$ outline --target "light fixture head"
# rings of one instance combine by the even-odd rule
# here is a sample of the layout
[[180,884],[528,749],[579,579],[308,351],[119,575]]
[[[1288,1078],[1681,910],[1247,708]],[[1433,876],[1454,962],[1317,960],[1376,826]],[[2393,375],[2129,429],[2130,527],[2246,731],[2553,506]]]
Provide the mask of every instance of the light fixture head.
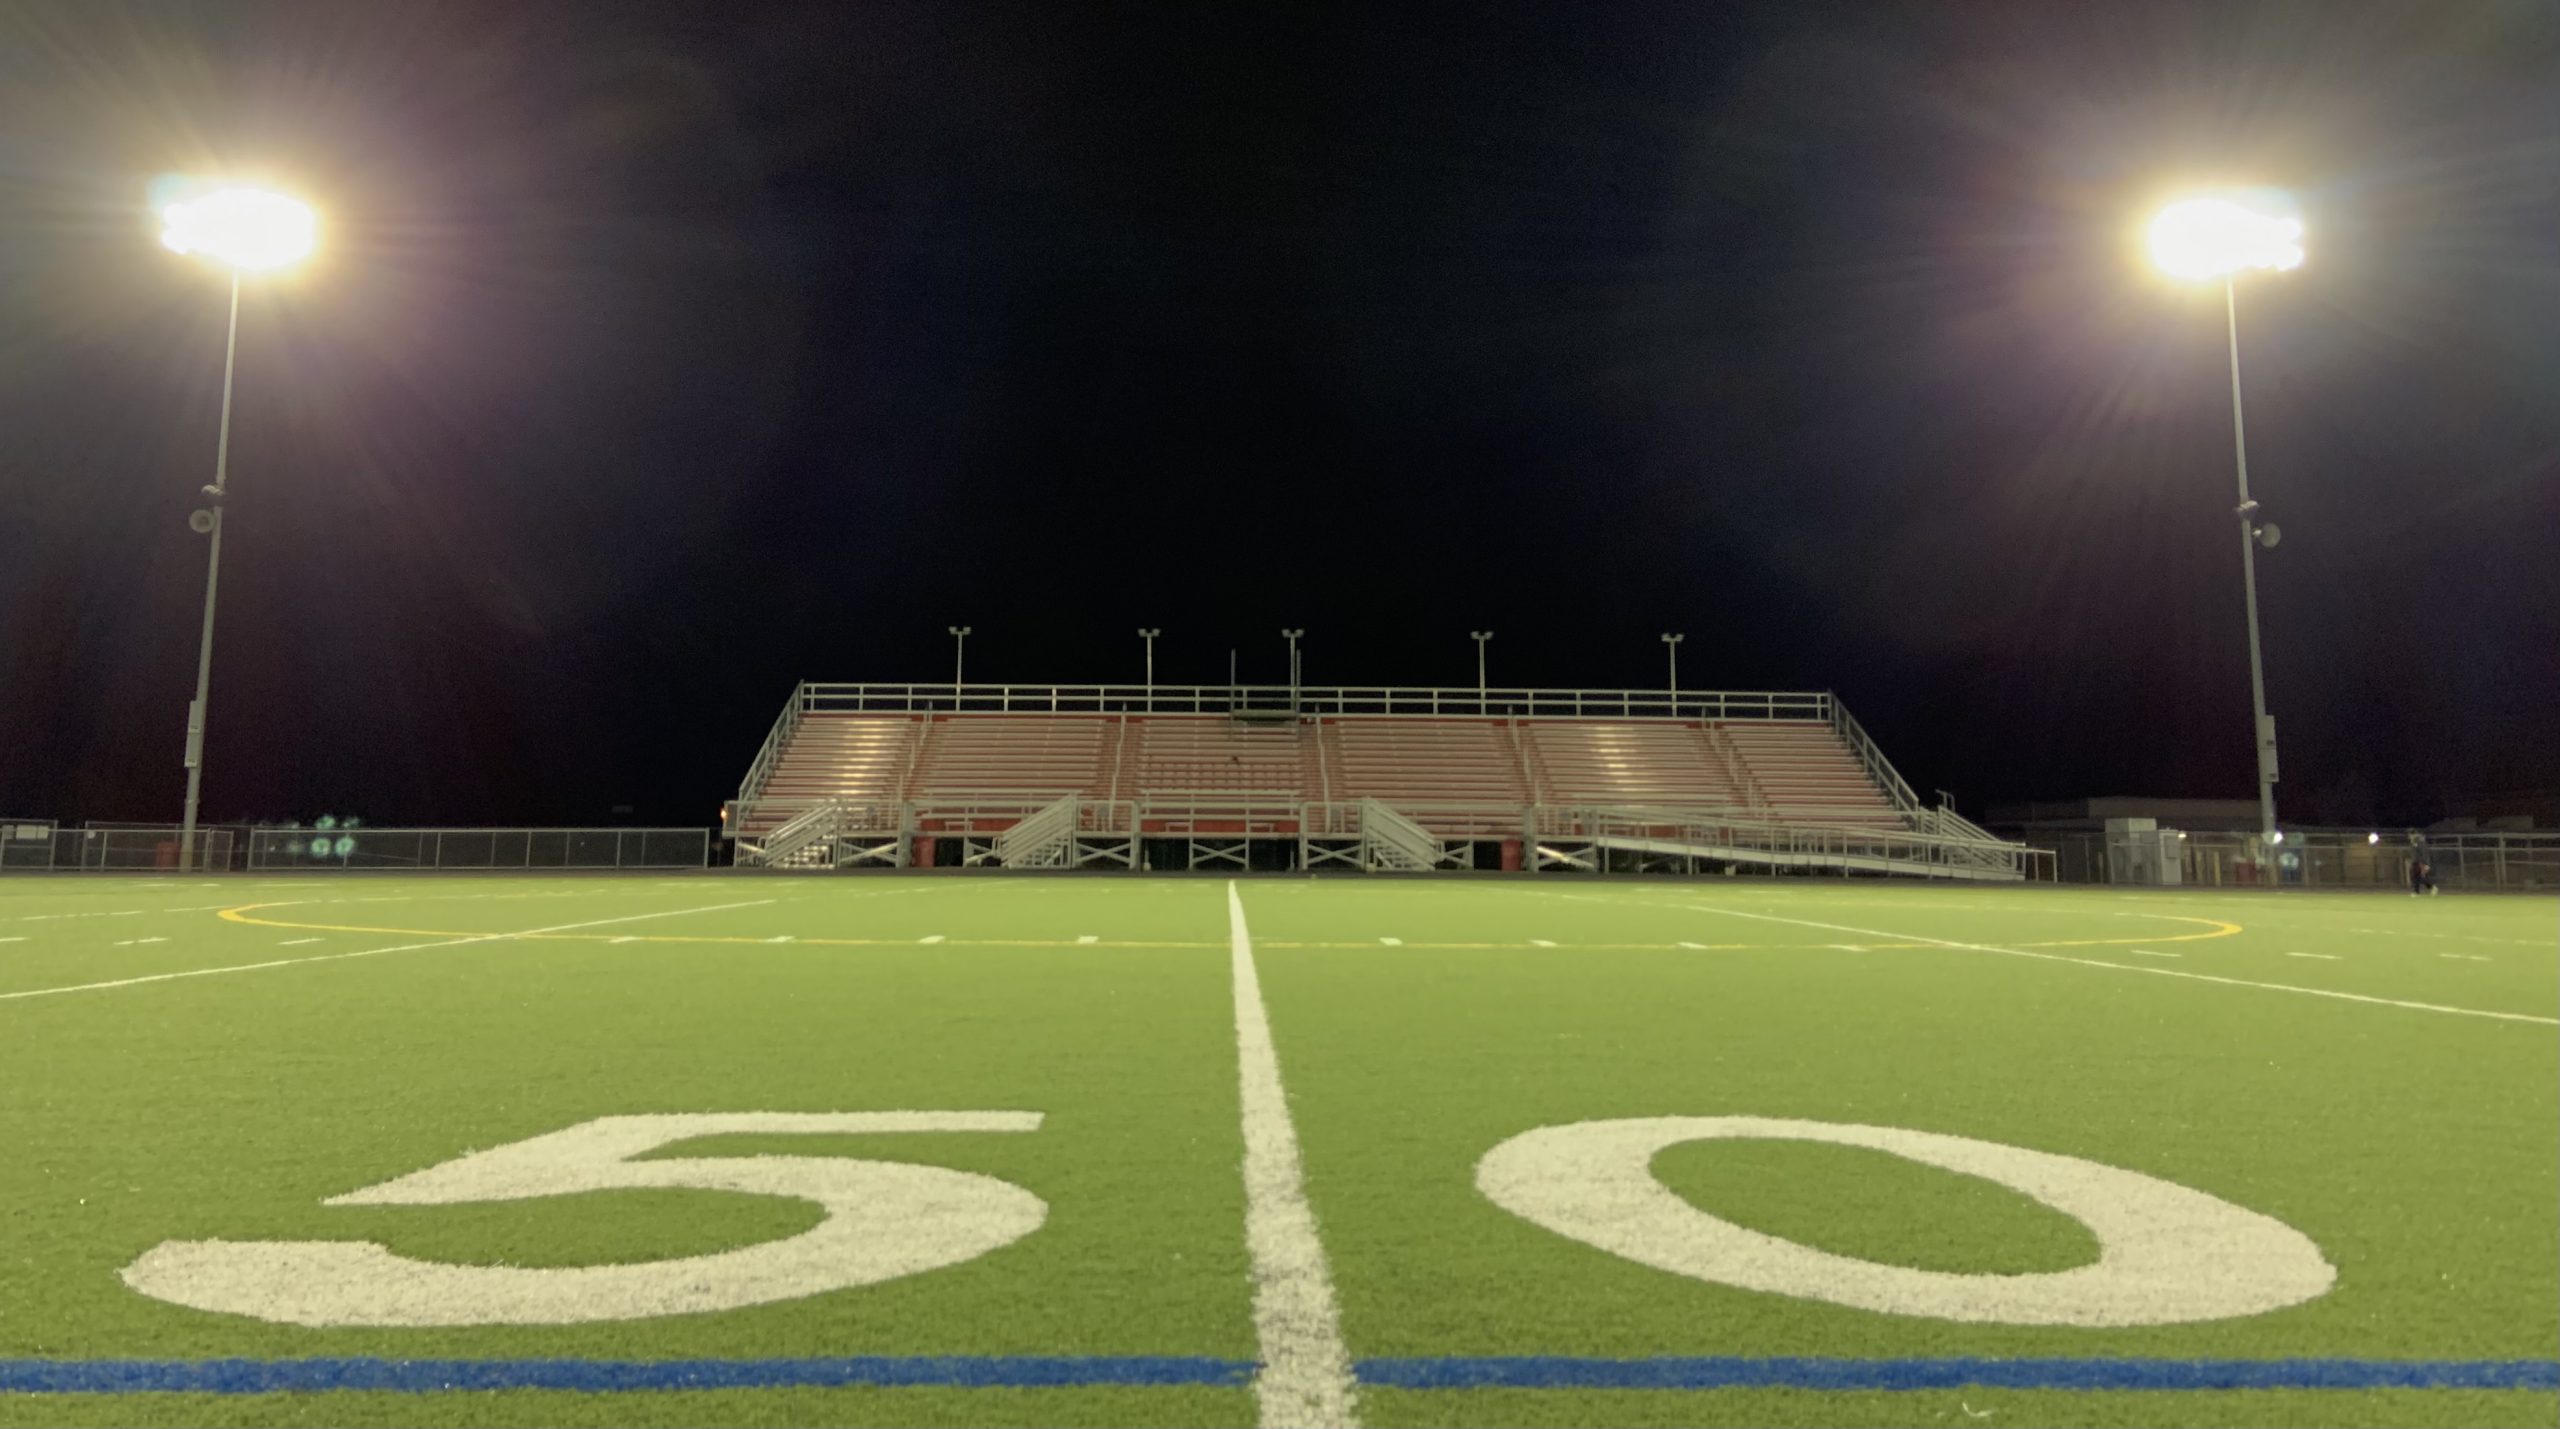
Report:
[[2288,198],[2272,191],[2250,190],[2201,195],[2173,202],[2159,211],[2150,224],[2148,236],[2151,259],[2165,274],[2184,279],[2225,278],[2250,269],[2291,270],[2305,262],[2304,223]]
[[271,190],[236,184],[191,184],[183,187],[157,205],[162,227],[160,242],[173,252],[210,258],[241,272],[266,272],[285,268],[309,256],[317,247],[319,216],[305,203]]

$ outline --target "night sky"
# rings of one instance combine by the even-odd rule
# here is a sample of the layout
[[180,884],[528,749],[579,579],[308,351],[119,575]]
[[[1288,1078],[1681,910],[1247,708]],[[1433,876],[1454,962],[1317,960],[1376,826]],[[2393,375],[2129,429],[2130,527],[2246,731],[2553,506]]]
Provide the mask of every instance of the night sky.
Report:
[[324,259],[245,296],[204,814],[225,821],[349,814],[398,823],[710,822],[796,680],[947,680],[959,622],[973,680],[1136,681],[1140,625],[1161,626],[1160,681],[1284,680],[1283,626],[1304,626],[1306,682],[1473,685],[1472,628],[1492,628],[1495,684],[1659,688],[1663,630],[1684,630],[1683,686],[1837,690],[1916,786],[1989,802],[2112,794],[2248,798],[2253,791],[2221,294],[2150,277],[2135,239],[2145,209],[2182,182],[2262,181],[2301,195],[2312,261],[2239,293],[2253,485],[2286,538],[2259,566],[2288,819],[2419,822],[2481,795],[2560,786],[2560,8],[2545,3],[1511,6],[710,4],[19,4],[0,10],[0,816],[176,820],[206,550],[184,521],[211,473],[221,368],[223,277],[155,246],[143,199],[160,173],[226,171],[288,182],[326,212]]

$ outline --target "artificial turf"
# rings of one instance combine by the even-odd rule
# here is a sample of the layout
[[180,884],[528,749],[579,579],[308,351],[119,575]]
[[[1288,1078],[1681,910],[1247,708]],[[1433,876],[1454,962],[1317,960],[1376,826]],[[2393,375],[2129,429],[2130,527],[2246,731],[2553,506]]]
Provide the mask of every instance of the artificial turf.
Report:
[[[1349,1351],[1363,1361],[1500,1356],[2556,1361],[2560,1351],[2560,943],[2551,899],[1908,887],[1863,881],[1616,881],[1271,879],[1240,885]],[[473,878],[319,875],[277,879],[0,878],[0,1360],[401,1358],[653,1361],[928,1355],[1254,1357],[1224,882],[1213,879],[866,877]],[[2339,1270],[2335,1288],[2303,1305],[2237,1320],[2121,1328],[2005,1326],[1886,1315],[1700,1282],[1621,1260],[1510,1215],[1475,1191],[1474,1164],[1505,1138],[1559,1122],[1674,1115],[1779,1117],[1911,1127],[2082,1157],[2203,1190],[2301,1230]],[[875,1285],[731,1311],[584,1325],[310,1328],[184,1308],[140,1295],[117,1272],[163,1240],[372,1240],[420,1260],[545,1267],[657,1260],[793,1236],[820,1218],[804,1201],[660,1188],[453,1206],[322,1207],[324,1198],[600,1116],[654,1112],[1039,1111],[1037,1132],[714,1136],[657,1156],[853,1156],[975,1171],[1031,1190],[1049,1209],[1037,1232],[964,1264]],[[2002,1423],[2551,1423],[2560,1395],[2538,1390],[1397,1389],[1371,1385],[1360,1401],[1368,1423],[1959,1422],[1988,1406]],[[1242,1387],[1144,1384],[1045,1389],[895,1388],[0,1396],[0,1422],[1252,1422]],[[2096,1244],[2081,1225],[1996,1184],[1834,1144],[1737,1140],[1671,1147],[1653,1169],[1679,1195],[1727,1219],[1839,1254],[1937,1271],[2020,1274],[2085,1264]]]

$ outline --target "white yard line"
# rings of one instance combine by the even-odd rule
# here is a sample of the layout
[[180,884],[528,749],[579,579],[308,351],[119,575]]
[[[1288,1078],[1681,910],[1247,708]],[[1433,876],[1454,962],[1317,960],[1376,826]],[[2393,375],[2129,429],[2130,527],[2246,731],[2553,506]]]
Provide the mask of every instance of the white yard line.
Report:
[[154,936],[134,939],[118,940],[111,945],[117,947],[159,943],[167,941],[165,937]]
[[2129,949],[2128,951],[2136,955],[2160,958],[2181,958],[2182,954],[2171,952],[2162,952],[2144,949]]
[[1378,941],[1385,946],[1402,946],[1403,940],[1395,937],[1381,937]]
[[922,945],[934,945],[944,943],[946,935],[934,934],[924,936],[918,940]]
[[1676,904],[1664,905],[1725,916],[1965,950],[2228,985],[2272,990],[2339,1000],[2490,1019],[2560,1027],[2560,1018],[2458,1007],[2168,969],[2115,963],[2101,960],[1805,920],[1706,905]]
[[1352,1373],[1324,1251],[1304,1189],[1300,1154],[1258,981],[1251,940],[1236,883],[1230,881],[1227,888],[1231,934],[1231,969],[1239,1061],[1246,1233],[1254,1291],[1254,1317],[1261,1366],[1253,1383],[1263,1429],[1285,1426],[1334,1426],[1357,1429]]
[[307,937],[283,941],[277,946],[298,946],[321,941],[320,937]]
[[2334,955],[2295,951],[2290,951],[2285,955],[2295,958],[2323,960],[2339,960],[2338,955]]
[[144,976],[85,984],[0,993],[0,1001],[24,999],[258,970],[418,950],[451,947],[644,920],[768,904],[775,899],[760,899],[694,908],[663,911],[547,927],[454,938],[362,950]]
[[1081,945],[1097,945],[1100,940],[1098,935],[1090,934],[1077,936],[1076,942]]

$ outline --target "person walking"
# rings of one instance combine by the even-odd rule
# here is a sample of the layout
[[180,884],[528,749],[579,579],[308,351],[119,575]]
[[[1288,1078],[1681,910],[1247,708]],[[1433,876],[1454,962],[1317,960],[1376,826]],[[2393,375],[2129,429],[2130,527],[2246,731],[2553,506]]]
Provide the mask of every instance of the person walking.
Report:
[[2422,835],[2413,830],[2409,834],[2409,868],[2411,896],[2432,895],[2440,891],[2435,878],[2428,849]]

